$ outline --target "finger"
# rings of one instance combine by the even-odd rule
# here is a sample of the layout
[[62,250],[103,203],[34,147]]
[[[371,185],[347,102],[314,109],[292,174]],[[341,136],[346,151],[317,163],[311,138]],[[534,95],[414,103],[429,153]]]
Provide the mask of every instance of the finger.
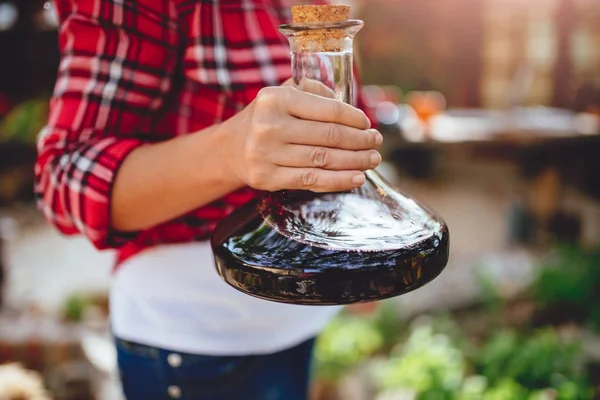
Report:
[[336,99],[335,91],[330,88],[323,83],[319,81],[312,79],[306,78],[302,78],[299,83],[295,87],[299,90],[305,92],[314,94],[323,97],[331,99]]
[[281,84],[281,86],[294,87],[299,90],[305,92],[310,93],[324,97],[328,98],[335,99],[335,91],[330,88],[320,81],[303,77],[296,85],[293,78],[290,78]]
[[353,189],[359,187],[365,182],[366,178],[363,172],[359,171],[332,171],[315,168],[287,168],[277,168],[274,172],[274,181],[281,182],[280,189],[303,190],[309,190],[315,192],[338,192]]
[[296,89],[289,91],[286,106],[289,114],[300,119],[341,124],[360,129],[366,129],[370,128],[370,121],[364,112],[350,105],[340,101],[305,92]]
[[309,168],[311,167],[332,170],[358,170],[363,171],[377,167],[381,161],[381,156],[377,151],[371,150],[353,151],[301,145],[288,145],[281,151],[275,154],[273,162],[277,165],[283,167]]
[[378,131],[373,129],[363,130],[333,123],[323,123],[319,122],[298,120],[297,119],[287,124],[287,129],[283,133],[282,138],[286,143],[337,148],[347,150],[360,150],[377,149],[383,141],[383,137]]

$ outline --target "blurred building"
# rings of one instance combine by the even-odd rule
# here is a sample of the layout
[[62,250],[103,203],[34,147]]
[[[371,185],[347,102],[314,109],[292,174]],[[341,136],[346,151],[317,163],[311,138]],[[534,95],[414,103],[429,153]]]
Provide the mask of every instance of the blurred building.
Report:
[[[499,108],[516,103],[562,106],[581,109],[600,108],[600,3],[596,0],[392,0],[336,0],[336,2],[353,5],[356,16],[365,20],[365,28],[357,37],[366,83],[398,85],[405,91],[436,89],[445,94],[450,106],[479,106]],[[46,95],[51,90],[58,61],[55,24],[51,2],[40,0],[0,0],[0,113],[9,104],[40,95]]]
[[600,77],[600,2],[593,0],[534,0],[530,1],[504,0],[425,0],[417,2],[406,0],[381,0],[377,1],[353,1],[359,8],[358,14],[367,23],[358,38],[366,82],[377,84],[396,84],[406,91],[435,89],[444,92],[451,106],[480,106],[498,108],[517,103],[589,108],[599,101]]

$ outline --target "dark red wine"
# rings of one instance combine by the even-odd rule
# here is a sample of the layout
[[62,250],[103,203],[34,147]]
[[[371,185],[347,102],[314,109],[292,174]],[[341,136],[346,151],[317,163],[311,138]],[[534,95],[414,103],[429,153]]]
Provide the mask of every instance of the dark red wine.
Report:
[[[448,260],[449,242],[448,229],[441,219],[411,199],[398,192],[374,171],[365,171],[366,183],[351,192],[322,194],[300,191],[286,191],[266,194],[263,199],[247,204],[219,223],[211,239],[217,269],[222,278],[233,287],[247,294],[274,301],[301,304],[328,305],[373,301],[403,294],[423,286],[442,272]],[[327,22],[317,17],[324,15],[318,10],[313,10],[314,23],[296,23],[280,26],[280,31],[290,40],[291,62],[294,82],[298,88],[304,80],[320,82],[327,89],[323,95],[354,105],[352,39],[363,25],[362,21]]]
[[442,221],[412,200],[386,187],[384,182],[377,182],[380,177],[370,174],[370,180],[361,188],[352,192],[320,195],[299,191],[270,193],[263,198],[245,205],[219,224],[212,237],[212,243],[217,269],[225,281],[237,289],[254,296],[275,301],[298,304],[329,305],[372,301],[400,295],[421,287],[439,275],[447,264],[449,252],[448,229]]

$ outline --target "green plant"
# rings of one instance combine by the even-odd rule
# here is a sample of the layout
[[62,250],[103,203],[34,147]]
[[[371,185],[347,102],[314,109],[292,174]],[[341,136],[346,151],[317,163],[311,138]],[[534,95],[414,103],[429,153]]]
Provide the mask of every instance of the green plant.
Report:
[[364,362],[377,353],[389,352],[404,335],[403,322],[399,315],[396,303],[392,300],[387,300],[379,303],[375,312],[368,315],[356,315],[345,311],[339,314],[328,326],[318,339],[315,350],[316,369],[319,377],[329,381],[336,381],[352,368],[359,364]]
[[82,320],[85,310],[90,303],[90,299],[84,295],[76,294],[71,294],[66,300],[64,308],[64,315],[67,320],[74,322],[78,322]]
[[425,324],[415,325],[406,343],[398,346],[388,359],[374,363],[372,370],[375,381],[382,393],[392,393],[410,391],[417,400],[577,400],[592,398],[593,391],[580,364],[580,351],[578,342],[564,340],[551,328],[521,333],[504,329],[495,334],[479,348],[474,357],[469,357],[461,343],[464,339],[457,338],[452,321],[441,318],[432,320]]
[[342,314],[331,322],[318,339],[315,348],[316,373],[322,379],[334,382],[340,379],[351,369],[364,361],[369,357],[381,350],[384,343],[383,336],[369,319],[351,315]]
[[409,389],[417,393],[420,399],[434,398],[439,399],[451,399],[452,394],[458,391],[464,378],[465,364],[465,359],[462,352],[449,336],[435,332],[431,325],[422,325],[413,329],[405,345],[398,347],[389,359],[375,366],[373,372],[378,386],[384,390],[397,389]]
[[579,342],[562,340],[556,331],[550,328],[536,330],[530,335],[520,335],[510,330],[505,330],[497,333],[483,346],[475,363],[477,372],[486,377],[491,385],[496,385],[507,379],[513,380],[528,389],[559,388],[565,382],[569,381],[585,384],[585,377],[579,364],[580,350]]
[[[581,400],[593,398],[589,387],[582,388],[580,385],[572,384],[563,385],[558,390],[553,388],[539,389],[534,389],[528,388],[511,378],[506,378],[499,381],[496,385],[488,387],[488,383],[486,377],[477,376],[466,378],[460,392],[453,398],[457,400]],[[468,383],[471,379],[475,384]],[[567,387],[567,390],[562,389]]]
[[482,399],[485,400],[528,400],[529,396],[529,391],[520,384],[512,379],[504,379],[494,386],[487,389],[483,394]]
[[48,107],[47,106],[47,100],[37,99],[24,101],[11,110],[8,115],[4,117],[0,123],[0,140],[15,140],[30,143],[35,143],[38,134],[43,127],[47,120]]
[[368,320],[372,324],[373,328],[377,330],[381,336],[383,342],[381,350],[389,352],[408,332],[404,323],[398,312],[398,305],[393,299],[380,302],[376,312],[369,316]]
[[591,250],[570,246],[560,246],[550,256],[545,258],[533,286],[533,292],[536,300],[543,307],[549,308],[556,307],[567,307],[596,329],[600,331],[600,310],[598,306],[600,302],[600,247]]
[[495,316],[497,316],[499,311],[503,304],[502,297],[494,276],[488,271],[481,267],[476,269],[475,278],[480,290],[484,307]]

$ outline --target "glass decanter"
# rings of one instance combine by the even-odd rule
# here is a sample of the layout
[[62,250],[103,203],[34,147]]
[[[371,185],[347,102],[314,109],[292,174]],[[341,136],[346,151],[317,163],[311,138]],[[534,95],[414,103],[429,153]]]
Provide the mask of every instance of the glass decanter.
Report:
[[[359,188],[346,192],[318,194],[306,191],[282,191],[267,193],[261,198],[244,205],[218,224],[211,239],[217,271],[227,283],[246,294],[273,301],[309,305],[330,305],[374,301],[404,294],[423,286],[439,275],[446,266],[449,255],[449,231],[443,220],[430,210],[396,190],[373,169],[366,172],[366,182]],[[307,80],[317,81],[326,86],[337,100],[354,104],[353,58],[353,38],[363,25],[358,19],[346,21],[293,23],[280,26],[280,31],[289,39],[294,83],[299,86]]]

